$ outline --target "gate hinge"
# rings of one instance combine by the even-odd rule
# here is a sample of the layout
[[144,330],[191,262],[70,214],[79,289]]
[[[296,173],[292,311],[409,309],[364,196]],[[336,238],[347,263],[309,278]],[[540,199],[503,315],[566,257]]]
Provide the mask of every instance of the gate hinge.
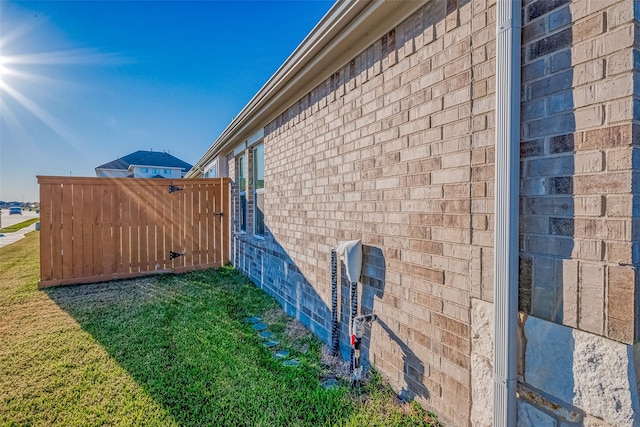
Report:
[[183,252],[181,253],[177,252],[171,251],[170,250],[169,255],[170,260],[172,260],[176,258],[181,256],[185,256],[185,253]]
[[174,185],[169,185],[168,188],[168,192],[171,193],[178,191],[182,191],[185,189],[176,186]]

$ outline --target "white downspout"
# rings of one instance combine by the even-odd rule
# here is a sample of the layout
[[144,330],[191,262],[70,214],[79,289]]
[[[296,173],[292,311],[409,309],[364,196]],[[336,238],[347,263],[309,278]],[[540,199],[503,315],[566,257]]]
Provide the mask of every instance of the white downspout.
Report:
[[519,195],[520,110],[521,20],[521,0],[497,0],[496,68],[496,135],[495,158],[495,197],[494,316],[495,322],[494,341],[494,404],[493,423],[494,427],[510,427],[516,425],[516,393],[517,381],[516,358],[517,320],[518,309]]

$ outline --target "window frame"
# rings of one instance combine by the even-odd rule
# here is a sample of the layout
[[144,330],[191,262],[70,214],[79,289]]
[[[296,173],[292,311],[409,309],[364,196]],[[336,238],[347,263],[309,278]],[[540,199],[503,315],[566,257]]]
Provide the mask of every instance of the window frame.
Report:
[[[253,232],[254,236],[264,239],[266,235],[264,217],[264,213],[262,210],[262,218],[261,223],[262,229],[262,233],[258,233],[258,220],[257,216],[258,212],[258,195],[261,195],[264,204],[264,168],[265,164],[264,159],[264,143],[261,142],[252,147],[252,168],[251,172],[253,184],[253,213],[254,211],[253,220]],[[256,165],[257,159],[256,152],[261,149],[262,167],[262,184],[261,188],[258,188],[259,177],[257,173],[259,169]]]
[[218,178],[218,167],[217,163],[206,170],[204,174],[204,178]]
[[[236,165],[237,169],[238,197],[238,232],[243,234],[247,232],[248,212],[247,189],[247,171],[248,161],[246,153],[242,153],[237,158],[237,163]],[[244,198],[244,204],[242,203]]]

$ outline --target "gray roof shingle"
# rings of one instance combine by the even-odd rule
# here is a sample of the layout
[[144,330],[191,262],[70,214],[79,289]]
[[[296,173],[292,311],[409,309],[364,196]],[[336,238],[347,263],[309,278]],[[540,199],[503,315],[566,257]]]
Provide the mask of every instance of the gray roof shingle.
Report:
[[164,152],[148,151],[140,150],[99,166],[95,169],[120,169],[127,170],[132,165],[145,166],[163,168],[174,168],[178,167],[186,172],[192,168],[192,165],[185,162],[168,153]]

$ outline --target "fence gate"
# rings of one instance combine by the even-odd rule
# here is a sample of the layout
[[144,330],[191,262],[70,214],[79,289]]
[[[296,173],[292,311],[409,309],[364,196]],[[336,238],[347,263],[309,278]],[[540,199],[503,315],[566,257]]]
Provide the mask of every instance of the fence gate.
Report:
[[41,269],[40,288],[64,284],[93,283],[160,273],[190,271],[222,266],[230,260],[230,228],[229,179],[176,179],[88,178],[39,176],[40,192],[40,260]]

